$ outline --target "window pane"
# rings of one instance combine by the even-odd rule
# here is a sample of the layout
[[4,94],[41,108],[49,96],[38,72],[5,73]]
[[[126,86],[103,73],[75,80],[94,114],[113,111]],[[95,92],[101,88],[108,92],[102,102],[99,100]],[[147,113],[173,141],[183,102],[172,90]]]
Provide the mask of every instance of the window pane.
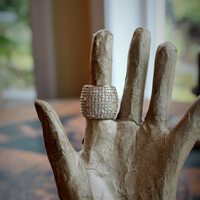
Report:
[[10,102],[15,103],[25,100],[29,100],[35,98],[34,78],[33,71],[33,65],[31,37],[31,30],[29,24],[29,20],[28,16],[29,8],[28,0],[1,0],[0,3],[0,53],[1,87],[1,97],[6,105]]
[[193,102],[197,96],[191,90],[197,85],[198,73],[197,59],[198,55],[198,47],[200,39],[199,40],[200,34],[200,14],[199,10],[200,6],[200,0],[166,0],[166,40],[174,43],[178,50],[178,57],[175,77],[174,84],[174,88],[172,98],[172,100],[176,101],[189,102]]

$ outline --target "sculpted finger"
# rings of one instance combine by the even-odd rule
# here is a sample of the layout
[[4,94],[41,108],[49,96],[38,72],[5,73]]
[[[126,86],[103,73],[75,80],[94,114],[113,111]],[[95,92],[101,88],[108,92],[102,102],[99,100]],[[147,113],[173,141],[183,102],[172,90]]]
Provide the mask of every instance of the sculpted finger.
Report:
[[[67,181],[74,172],[75,174],[75,168],[76,170],[77,166],[78,155],[77,154],[71,145],[68,139],[59,119],[57,115],[51,106],[47,103],[41,100],[35,100],[35,105],[37,113],[42,125],[44,138],[45,146],[49,160],[53,169],[56,180],[57,180],[61,181],[63,179],[67,179],[63,181]],[[65,173],[66,177],[64,178],[60,172],[59,174],[59,171]]]
[[117,118],[121,120],[128,120],[133,121],[137,124],[141,123],[144,92],[147,71],[149,58],[150,47],[151,39],[150,32],[146,29],[142,28],[138,28],[134,33],[130,46],[128,58],[127,72],[126,77],[124,90],[121,105],[120,111]]
[[185,157],[189,154],[189,152],[195,143],[197,139],[200,134],[200,96],[199,96],[178,124],[172,131],[171,129],[170,135],[172,139],[173,142],[174,140],[174,146],[179,149],[182,150]]
[[81,111],[83,115],[87,119],[97,119],[106,120],[115,118],[118,107],[118,99],[116,89],[114,86],[111,86],[112,66],[112,55],[113,35],[107,30],[102,30],[93,35],[93,40],[91,50],[91,54],[90,61],[91,85],[84,86],[82,91],[80,101],[81,99]]
[[167,126],[168,111],[169,109],[170,104],[173,85],[175,69],[176,62],[177,56],[177,50],[175,46],[171,43],[169,42],[165,42],[159,46],[156,53],[155,64],[154,74],[153,87],[150,105],[146,118],[146,120],[151,121],[159,121],[159,124],[162,125]]
[[[91,124],[95,123],[95,119],[102,119],[100,120],[108,119],[112,119],[113,116],[110,118],[114,110],[117,112],[117,109],[110,109],[111,105],[118,105],[118,99],[116,93],[115,87],[111,87],[112,67],[112,59],[113,39],[113,35],[107,30],[101,30],[97,32],[97,33],[93,35],[93,39],[91,48],[90,63],[90,86],[84,86],[81,96],[81,109],[82,113],[86,118],[86,123],[91,125]],[[88,141],[92,143],[91,137],[92,139],[91,132],[86,129],[86,135],[84,143],[85,145]]]
[[113,39],[113,35],[107,30],[102,30],[93,35],[93,40],[91,50],[90,63],[90,67],[91,79],[90,81],[91,85],[100,85],[102,86],[107,85],[111,85],[112,67],[112,55]]

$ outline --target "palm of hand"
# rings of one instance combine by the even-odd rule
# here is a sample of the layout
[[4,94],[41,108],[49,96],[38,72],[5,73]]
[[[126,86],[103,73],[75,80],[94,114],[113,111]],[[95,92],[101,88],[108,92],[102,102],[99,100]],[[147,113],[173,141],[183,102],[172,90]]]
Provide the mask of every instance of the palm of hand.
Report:
[[[120,111],[116,120],[86,120],[86,129],[84,145],[82,151],[78,153],[74,151],[70,144],[55,112],[47,103],[39,100],[36,101],[36,108],[43,127],[45,145],[50,162],[53,169],[60,199],[72,200],[83,199],[160,199],[175,199],[177,179],[182,166],[187,156],[198,136],[197,125],[199,121],[200,107],[199,99],[196,101],[177,126],[171,132],[167,128],[167,121],[169,102],[170,102],[174,70],[176,59],[176,48],[170,43],[164,43],[158,47],[155,63],[155,68],[153,89],[150,107],[146,117],[145,121],[141,123],[142,108],[145,78],[148,62],[150,42],[149,32],[144,29],[137,29],[134,35],[130,46],[126,82]],[[101,32],[99,37],[97,34],[93,42],[93,48],[91,62],[92,79],[91,83],[95,85],[105,85],[110,83],[110,76],[111,72],[107,73],[104,66],[111,67],[109,62],[111,54],[109,42],[111,41],[109,32]],[[104,51],[103,57],[108,59],[102,64],[102,57],[96,60],[95,51],[99,52],[98,45],[100,41]],[[98,70],[99,66],[104,70]]]
[[[161,195],[159,195],[159,190],[163,187],[159,182],[166,172],[163,167],[168,165],[167,160],[162,156],[167,156],[165,149],[167,143],[166,138],[168,131],[163,132],[163,130],[160,131],[160,135],[155,136],[153,133],[154,131],[144,123],[140,127],[133,122],[113,121],[112,122],[104,121],[99,122],[91,121],[95,127],[104,128],[103,130],[99,131],[97,136],[89,127],[89,135],[95,140],[92,140],[92,144],[85,143],[84,149],[81,153],[81,157],[86,165],[87,172],[90,178],[90,191],[92,191],[94,199],[141,199],[139,198],[147,199],[156,198],[155,193],[157,193],[157,199],[163,199]],[[92,199],[90,195],[85,199]],[[158,160],[158,157],[163,158]],[[90,128],[91,124],[89,124]]]

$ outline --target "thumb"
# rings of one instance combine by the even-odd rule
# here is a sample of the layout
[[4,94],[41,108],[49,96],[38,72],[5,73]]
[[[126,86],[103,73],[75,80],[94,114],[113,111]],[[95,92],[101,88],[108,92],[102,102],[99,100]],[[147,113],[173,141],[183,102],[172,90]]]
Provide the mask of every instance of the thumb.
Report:
[[[40,100],[36,100],[35,105],[37,113],[42,125],[44,138],[45,146],[49,160],[53,170],[55,179],[57,184],[58,191],[60,197],[65,194],[59,191],[59,188],[62,188],[66,186],[72,181],[73,181],[76,176],[78,167],[78,163],[79,157],[77,153],[73,148],[70,143],[67,137],[63,127],[56,113],[50,105],[44,101]],[[64,193],[68,194],[72,192],[73,188],[70,189],[70,191],[67,191],[69,188],[66,187]]]

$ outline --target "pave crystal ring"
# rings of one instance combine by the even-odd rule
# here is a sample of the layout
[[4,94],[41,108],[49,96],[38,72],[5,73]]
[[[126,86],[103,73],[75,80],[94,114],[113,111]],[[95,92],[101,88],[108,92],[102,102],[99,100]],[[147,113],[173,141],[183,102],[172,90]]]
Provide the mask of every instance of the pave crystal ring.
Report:
[[114,86],[101,86],[85,85],[82,90],[80,100],[80,104],[81,112],[84,117],[88,119],[114,119],[116,116],[118,108],[118,97],[116,89]]

